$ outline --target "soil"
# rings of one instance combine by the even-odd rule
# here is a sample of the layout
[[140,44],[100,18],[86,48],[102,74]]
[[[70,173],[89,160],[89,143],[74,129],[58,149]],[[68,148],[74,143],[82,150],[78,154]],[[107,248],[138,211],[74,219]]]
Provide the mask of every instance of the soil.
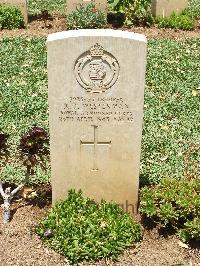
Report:
[[[46,37],[50,34],[55,32],[66,31],[66,25],[65,18],[56,15],[52,16],[49,15],[47,20],[43,15],[36,15],[38,16],[33,16],[29,18],[30,22],[26,29],[8,30],[4,30],[0,31],[0,37],[6,37],[29,36],[35,36]],[[141,33],[145,34],[148,38],[173,38],[177,39],[194,38],[200,38],[200,21],[197,21],[196,28],[192,31],[187,31],[171,29],[159,29],[155,27],[134,27],[130,29],[124,28],[119,25],[113,24],[107,24],[107,28],[122,30],[127,30],[132,32]]]
[[[6,266],[10,265],[15,266],[36,266],[40,265],[45,266],[66,266],[70,265],[67,260],[46,246],[34,232],[34,227],[40,220],[46,216],[51,207],[51,187],[46,185],[34,188],[30,188],[26,187],[22,193],[16,197],[12,204],[12,218],[9,224],[4,225],[2,222],[2,208],[0,212],[0,266]],[[78,264],[81,266],[144,266],[158,266],[162,265],[171,266],[187,266],[185,265],[195,266],[200,265],[200,247],[197,242],[192,246],[183,244],[176,236],[165,232],[160,232],[155,228],[151,230],[145,230],[143,241],[136,246],[124,253],[117,262],[103,261],[90,263],[86,262]],[[0,201],[0,205],[4,202]]]
[[[10,223],[5,226],[2,222],[2,209],[0,209],[0,266],[6,266],[10,265],[17,266],[58,266],[69,265],[67,260],[49,248],[45,246],[39,238],[33,231],[34,226],[43,218],[46,216],[51,207],[51,187],[46,185],[33,188],[25,188],[24,192],[19,195],[12,203],[12,219]],[[104,261],[93,263],[80,263],[81,266],[137,266],[188,266],[200,266],[200,243],[196,243],[195,246],[188,246],[181,243],[175,235],[161,234],[155,229],[151,230],[145,230],[143,241],[135,247],[127,251],[120,257],[118,262]],[[6,30],[0,31],[0,37],[34,36],[36,37],[41,36],[45,37],[50,33],[62,31],[66,30],[65,22],[65,18],[57,16],[49,16],[45,18],[41,15],[30,18],[30,23],[26,29],[10,30]],[[171,38],[175,39],[196,38],[200,38],[200,23],[198,22],[195,30],[189,31],[166,29],[136,27],[127,30],[144,34],[149,38]],[[112,28],[126,30],[115,25],[108,25],[108,28]],[[1,198],[0,204],[2,204]]]

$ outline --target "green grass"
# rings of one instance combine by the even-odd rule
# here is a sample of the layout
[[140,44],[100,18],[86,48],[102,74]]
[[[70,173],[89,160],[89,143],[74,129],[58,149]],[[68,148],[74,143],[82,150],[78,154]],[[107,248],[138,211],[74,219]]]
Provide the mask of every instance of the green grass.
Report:
[[188,3],[188,7],[186,11],[187,14],[191,17],[195,19],[200,19],[200,0],[189,0]]
[[[187,40],[181,41],[162,39],[150,40],[148,46],[148,60],[146,81],[144,127],[143,134],[141,168],[141,173],[144,177],[142,183],[146,178],[148,182],[157,182],[163,177],[174,177],[181,178],[186,170],[185,160],[189,166],[188,170],[193,176],[197,168],[196,163],[200,156],[197,150],[186,160],[187,154],[191,146],[199,141],[200,137],[200,72],[199,64],[200,58],[199,53],[200,39]],[[10,133],[11,156],[11,160],[7,166],[2,170],[1,177],[4,181],[15,182],[21,180],[24,174],[23,170],[15,158],[15,148],[22,133],[35,124],[48,130],[47,95],[47,76],[45,39],[41,38],[16,38],[14,39],[4,39],[0,41],[1,52],[0,57],[0,128],[5,132]],[[32,180],[34,183],[47,181],[50,175],[49,170],[45,172],[38,168],[36,174]],[[196,97],[191,94],[194,89],[197,93]]]
[[[35,124],[48,129],[47,98],[47,76],[45,39],[29,38],[17,38],[15,39],[5,39],[0,42],[1,51],[0,56],[0,107],[0,129],[9,134],[10,135],[9,142],[11,153],[11,160],[3,170],[1,174],[1,178],[8,181],[16,182],[22,178],[24,174],[24,170],[16,160],[16,146],[19,142],[20,135],[24,133]],[[33,179],[33,182],[44,181],[48,180],[49,173],[46,173],[38,169]]]
[[[200,73],[199,63],[200,57],[199,55],[200,39],[194,40],[179,41],[163,39],[158,40],[149,40],[148,59],[146,81],[145,104],[145,109],[142,152],[142,167],[141,171],[144,176],[147,176],[150,181],[156,182],[163,177],[174,177],[181,178],[186,170],[186,166],[185,162],[187,154],[192,145],[197,143],[200,139]],[[192,159],[191,156],[187,162],[189,170],[196,163],[197,159]],[[198,94],[195,98],[192,94],[192,90],[196,90]]]
[[57,14],[64,15],[66,10],[66,0],[29,0],[28,5],[29,9],[29,13],[34,15],[35,14],[40,14],[42,10],[47,10],[51,13],[50,14],[54,13]]

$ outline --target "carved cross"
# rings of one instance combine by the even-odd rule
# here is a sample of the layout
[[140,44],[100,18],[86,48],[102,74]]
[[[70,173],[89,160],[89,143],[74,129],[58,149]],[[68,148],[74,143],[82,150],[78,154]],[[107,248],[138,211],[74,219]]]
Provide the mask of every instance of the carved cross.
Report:
[[82,141],[81,139],[80,144],[81,146],[85,145],[86,146],[92,145],[93,147],[93,167],[92,171],[98,171],[99,169],[98,170],[97,159],[97,150],[98,146],[100,146],[105,145],[110,147],[111,143],[111,141],[106,142],[100,141],[98,141],[98,126],[94,125],[92,125],[92,126],[94,130],[94,140],[92,141]]

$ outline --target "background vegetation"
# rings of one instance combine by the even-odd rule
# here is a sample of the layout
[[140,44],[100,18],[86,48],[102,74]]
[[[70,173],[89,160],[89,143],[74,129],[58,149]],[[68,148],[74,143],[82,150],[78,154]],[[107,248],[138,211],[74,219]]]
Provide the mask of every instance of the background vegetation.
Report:
[[[117,23],[122,26],[131,27],[135,25],[144,26],[149,26],[156,23],[159,27],[178,28],[176,29],[191,30],[198,24],[194,21],[200,18],[200,5],[199,0],[190,0],[188,7],[181,15],[175,15],[175,14],[168,18],[153,18],[151,11],[151,0],[108,0],[109,19],[109,23]],[[48,14],[62,16],[67,17],[67,23],[66,28],[70,29],[87,28],[102,28],[106,23],[106,18],[102,12],[98,11],[94,8],[90,8],[94,4],[90,3],[87,8],[83,7],[68,16],[66,16],[66,2],[62,0],[57,1],[47,0],[30,0],[28,4],[28,9],[29,15]],[[19,28],[23,26],[23,17],[21,16],[20,11],[15,8],[7,7],[0,7],[0,28],[6,28],[10,29],[15,28]]]
[[54,1],[50,0],[30,0],[28,1],[29,13],[33,15],[42,13],[41,12],[41,10],[48,10],[51,14],[55,13],[56,14],[65,15],[66,13],[66,0],[58,0]]
[[[198,176],[200,113],[200,96],[199,53],[200,39],[182,40],[178,41],[166,39],[150,39],[148,45],[147,71],[146,78],[144,116],[144,125],[142,145],[141,174],[141,183],[157,183],[162,177],[171,177],[180,178],[186,176]],[[0,59],[0,70],[1,74],[0,81],[0,130],[9,135],[8,144],[10,148],[10,160],[2,170],[1,177],[4,181],[11,182],[19,182],[22,178],[24,174],[24,169],[16,160],[16,146],[19,142],[20,136],[25,133],[28,129],[35,125],[45,128],[48,132],[47,80],[46,51],[45,39],[41,38],[16,38],[12,39],[4,39],[0,41],[1,50]],[[33,183],[44,182],[48,182],[50,174],[49,168],[45,171],[38,167],[32,181]]]
[[[65,15],[66,11],[66,0],[58,0],[54,1],[50,0],[29,0],[28,6],[29,4],[29,10],[30,14],[36,14],[41,13],[41,10],[47,10],[51,13],[55,13],[63,15]],[[200,17],[200,1],[198,0],[189,0],[188,3],[189,1],[188,11],[190,15],[196,18]],[[113,9],[112,6],[113,0],[108,0],[109,5],[110,3],[110,7],[111,11]],[[147,2],[149,0],[144,0],[144,2]]]
[[190,30],[194,29],[196,24],[194,20],[188,15],[186,11],[182,11],[184,12],[179,15],[175,14],[177,13],[173,13],[168,17],[156,17],[154,20],[154,22],[159,26],[157,27],[164,28],[172,28],[186,30]]
[[96,9],[94,3],[91,3],[85,6],[81,6],[76,10],[67,16],[66,20],[68,29],[82,29],[95,28],[99,29],[104,27],[107,23],[107,17],[104,12],[100,12],[102,11]]
[[22,28],[24,25],[24,19],[21,12],[18,8],[10,6],[4,6],[0,4],[0,30],[3,29],[9,29]]

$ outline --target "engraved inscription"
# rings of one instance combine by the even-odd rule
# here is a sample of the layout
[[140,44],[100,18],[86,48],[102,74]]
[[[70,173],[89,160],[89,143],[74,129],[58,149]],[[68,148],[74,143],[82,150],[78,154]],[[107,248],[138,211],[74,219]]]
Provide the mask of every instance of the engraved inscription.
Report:
[[134,120],[133,113],[130,109],[127,103],[122,98],[116,97],[101,97],[97,98],[75,97],[70,97],[70,99],[65,102],[63,107],[60,112],[59,119],[62,122],[87,122],[94,123],[125,122],[133,122]]
[[98,158],[98,155],[97,150],[98,146],[106,145],[106,146],[110,147],[111,143],[111,141],[106,142],[100,141],[98,141],[98,136],[97,132],[98,126],[96,125],[92,125],[92,126],[94,130],[94,137],[93,141],[82,141],[81,139],[80,144],[81,146],[85,145],[84,146],[92,145],[93,147],[93,167],[92,171],[96,171],[100,170],[98,168],[97,162]]
[[97,43],[91,47],[91,49],[80,56],[77,60],[75,64],[74,71],[76,78],[78,82],[87,92],[92,93],[100,93],[104,92],[113,86],[116,82],[119,76],[119,65],[115,57],[106,51],[105,51],[103,47]]

